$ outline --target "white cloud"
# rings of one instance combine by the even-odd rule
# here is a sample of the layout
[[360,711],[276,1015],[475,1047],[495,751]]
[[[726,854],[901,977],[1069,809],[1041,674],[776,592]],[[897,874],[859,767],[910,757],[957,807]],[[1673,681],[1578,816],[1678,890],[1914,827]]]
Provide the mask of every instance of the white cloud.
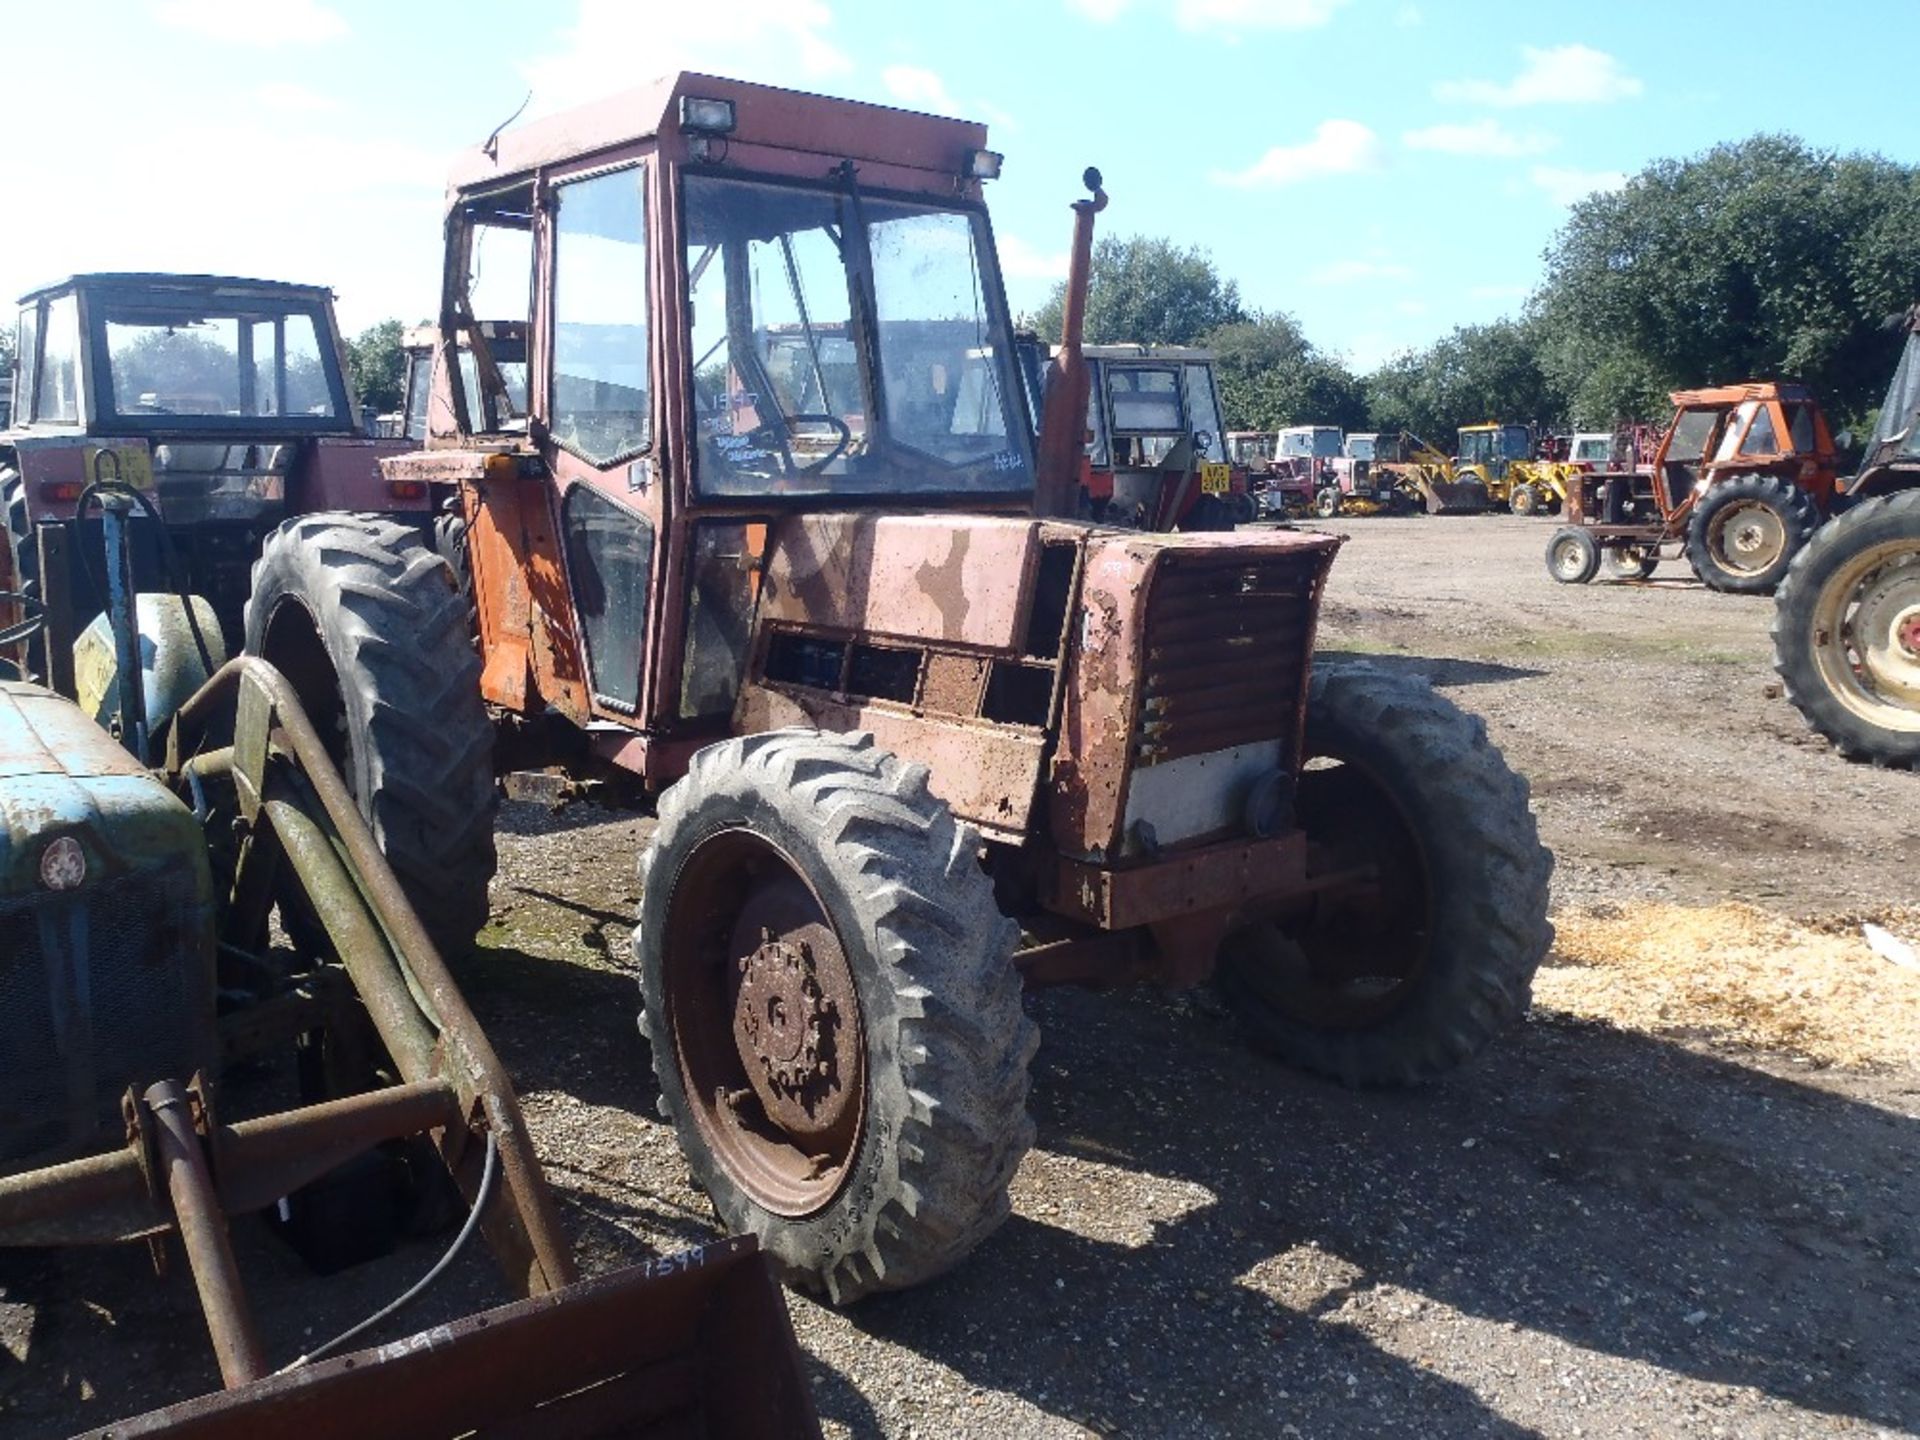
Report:
[[1618,190],[1627,183],[1627,174],[1616,170],[1586,170],[1540,165],[1531,168],[1529,178],[1555,205],[1568,206],[1592,194]]
[[1235,172],[1213,172],[1214,183],[1236,188],[1275,188],[1322,176],[1379,170],[1384,162],[1384,149],[1377,135],[1365,125],[1351,119],[1332,119],[1321,122],[1312,139],[1297,145],[1273,147],[1246,169]]
[[159,22],[170,27],[192,31],[214,39],[244,45],[264,47],[319,43],[343,38],[349,33],[347,23],[336,11],[313,0],[164,0],[153,12]]
[[1338,285],[1384,280],[1401,280],[1411,278],[1412,272],[1406,265],[1393,261],[1355,258],[1336,261],[1313,272],[1309,277],[1311,283],[1323,285]]
[[1098,23],[1112,23],[1128,8],[1131,0],[1066,0],[1067,8]]
[[1438,124],[1405,132],[1401,141],[1410,149],[1471,156],[1517,157],[1544,153],[1557,143],[1554,137],[1538,132],[1519,133],[1509,130],[1493,118],[1482,118],[1471,122]]
[[1065,278],[1069,267],[1069,255],[1065,250],[1054,252],[1042,251],[1016,234],[996,233],[996,244],[1002,272],[1010,280],[1056,281]]
[[722,24],[711,11],[681,3],[633,3],[629,0],[581,0],[577,22],[561,32],[561,49],[529,60],[522,69],[534,92],[533,112],[543,114],[632,88],[652,78],[687,69],[791,87],[844,75],[854,69],[852,59],[833,41],[833,10],[821,0],[731,0]]
[[1584,45],[1571,44],[1550,48],[1522,47],[1524,62],[1519,72],[1506,83],[1486,80],[1444,81],[1434,85],[1434,96],[1444,101],[1506,108],[1545,104],[1593,104],[1640,96],[1645,88],[1639,79],[1627,74],[1613,55]]
[[962,109],[949,92],[942,78],[932,70],[906,65],[893,65],[882,71],[882,81],[891,96],[908,108],[943,115],[958,116]]
[[1174,0],[1174,17],[1183,29],[1201,31],[1288,30],[1312,29],[1324,26],[1349,0]]

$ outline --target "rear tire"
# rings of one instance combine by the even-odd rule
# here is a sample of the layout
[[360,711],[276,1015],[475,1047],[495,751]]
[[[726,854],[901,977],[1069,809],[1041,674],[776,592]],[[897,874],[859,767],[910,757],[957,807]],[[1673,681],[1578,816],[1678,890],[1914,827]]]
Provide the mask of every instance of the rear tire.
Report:
[[1546,567],[1552,579],[1563,584],[1586,584],[1598,573],[1600,562],[1599,548],[1591,535],[1581,528],[1569,526],[1558,529],[1550,539],[1546,552]]
[[1848,758],[1882,765],[1920,768],[1920,491],[1907,491],[1861,503],[1819,531],[1797,557],[1778,591],[1772,628],[1775,663],[1786,696],[1808,723]]
[[1336,763],[1303,771],[1297,800],[1301,826],[1337,867],[1375,864],[1385,882],[1328,894],[1311,922],[1289,931],[1258,924],[1227,938],[1218,963],[1220,987],[1257,1046],[1294,1065],[1355,1085],[1418,1084],[1455,1068],[1526,1013],[1533,975],[1553,940],[1547,910],[1552,856],[1540,843],[1525,784],[1486,737],[1484,724],[1433,692],[1426,682],[1356,664],[1315,667],[1307,710],[1306,755]]
[[479,689],[480,662],[469,637],[467,610],[448,565],[411,529],[376,516],[331,514],[292,519],[267,537],[253,571],[252,596],[246,608],[246,650],[278,666],[294,685],[435,946],[449,959],[465,954],[488,919],[488,885],[496,868],[492,734]]
[[1320,488],[1315,497],[1313,511],[1318,518],[1329,519],[1339,517],[1343,507],[1343,498],[1340,490],[1332,486]]
[[[999,911],[979,858],[979,837],[928,791],[927,772],[876,747],[871,736],[783,730],[725,741],[697,753],[687,776],[661,795],[657,830],[641,861],[642,898],[634,945],[662,1114],[673,1123],[690,1167],[727,1230],[752,1232],[787,1280],[844,1304],[871,1292],[910,1287],[953,1266],[1005,1220],[1009,1182],[1035,1135],[1026,1107],[1037,1029],[1023,1012],[1020,977],[1010,961],[1018,931]],[[747,986],[765,987],[765,1021]],[[804,1007],[782,998],[783,988],[813,997]]]
[[1696,503],[1687,527],[1686,554],[1697,575],[1708,588],[1725,593],[1771,594],[1820,523],[1820,515],[1806,491],[1774,474],[1747,474],[1711,484]]

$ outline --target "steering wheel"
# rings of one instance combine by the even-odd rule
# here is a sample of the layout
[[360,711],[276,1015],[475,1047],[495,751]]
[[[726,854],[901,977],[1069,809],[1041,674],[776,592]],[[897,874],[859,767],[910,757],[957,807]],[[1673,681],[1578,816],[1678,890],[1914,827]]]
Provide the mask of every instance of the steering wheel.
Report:
[[44,605],[38,597],[22,591],[0,590],[0,604],[11,602],[31,611],[25,618],[0,630],[0,649],[5,649],[24,642],[44,630],[47,619]]
[[[799,413],[791,415],[784,415],[755,427],[742,438],[749,441],[764,434],[775,440],[790,474],[809,475],[819,473],[841,456],[852,442],[853,434],[846,422],[836,415],[821,413]],[[792,452],[791,443],[794,427],[802,423],[826,424],[838,431],[838,437],[832,449],[823,456],[804,466],[796,461]]]

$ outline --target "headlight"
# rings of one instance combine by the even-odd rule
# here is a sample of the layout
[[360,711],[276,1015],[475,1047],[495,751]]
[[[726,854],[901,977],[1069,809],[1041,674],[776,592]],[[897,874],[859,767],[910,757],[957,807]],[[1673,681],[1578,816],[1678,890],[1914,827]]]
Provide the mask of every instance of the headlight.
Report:
[[965,173],[968,178],[978,180],[993,180],[1000,177],[1004,157],[1000,153],[983,149],[969,152]]
[[730,134],[735,129],[735,108],[732,100],[689,96],[681,96],[679,108],[679,122],[682,130],[718,135]]

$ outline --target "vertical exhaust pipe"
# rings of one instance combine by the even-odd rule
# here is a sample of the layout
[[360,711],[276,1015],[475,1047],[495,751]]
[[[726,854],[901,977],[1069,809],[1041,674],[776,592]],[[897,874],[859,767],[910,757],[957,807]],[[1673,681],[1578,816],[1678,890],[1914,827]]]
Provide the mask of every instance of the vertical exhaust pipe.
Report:
[[1082,177],[1091,197],[1073,202],[1075,217],[1073,245],[1064,299],[1061,343],[1048,368],[1039,447],[1035,510],[1041,516],[1069,517],[1076,514],[1081,462],[1084,455],[1089,379],[1082,348],[1095,215],[1105,208],[1107,200],[1099,170],[1089,167]]

